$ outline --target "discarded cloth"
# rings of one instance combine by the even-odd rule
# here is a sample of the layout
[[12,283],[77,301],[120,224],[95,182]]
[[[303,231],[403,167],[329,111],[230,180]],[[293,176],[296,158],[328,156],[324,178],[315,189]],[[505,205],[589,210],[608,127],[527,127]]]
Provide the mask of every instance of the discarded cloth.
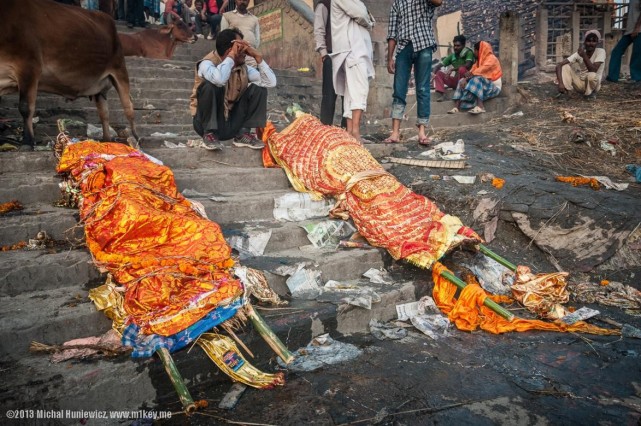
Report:
[[494,334],[499,334],[512,331],[540,330],[566,332],[581,332],[602,335],[619,335],[620,331],[601,328],[581,321],[570,325],[559,321],[551,322],[518,318],[508,321],[483,304],[487,297],[498,303],[511,301],[508,297],[488,295],[478,284],[469,283],[461,292],[459,298],[455,298],[457,287],[447,279],[441,276],[441,272],[448,271],[445,266],[437,262],[432,269],[434,284],[433,297],[438,307],[458,329],[466,331],[473,331],[479,328]]

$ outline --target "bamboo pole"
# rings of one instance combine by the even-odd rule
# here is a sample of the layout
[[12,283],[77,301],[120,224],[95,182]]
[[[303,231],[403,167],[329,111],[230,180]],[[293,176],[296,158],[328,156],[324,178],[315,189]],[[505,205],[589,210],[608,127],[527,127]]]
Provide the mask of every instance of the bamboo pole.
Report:
[[[495,302],[488,297],[486,297],[483,302],[484,305],[492,310],[507,320],[511,321],[516,317],[512,313]],[[468,285],[449,271],[441,271],[441,276],[447,279],[461,289],[463,289]]]
[[495,253],[485,246],[481,244],[479,246],[479,251],[512,271],[516,272],[517,266]]
[[294,360],[294,356],[276,335],[269,327],[261,316],[256,312],[251,304],[247,304],[246,308],[248,315],[257,331],[261,336],[281,359],[286,364],[288,364]]
[[178,395],[184,410],[185,414],[191,414],[196,411],[197,407],[192,398],[177,368],[169,351],[165,348],[161,348],[155,351],[159,356],[172,383]]

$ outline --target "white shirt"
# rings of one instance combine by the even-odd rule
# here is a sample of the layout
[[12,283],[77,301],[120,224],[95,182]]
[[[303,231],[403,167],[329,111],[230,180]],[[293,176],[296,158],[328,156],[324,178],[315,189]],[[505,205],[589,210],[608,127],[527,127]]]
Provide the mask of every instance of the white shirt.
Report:
[[[601,64],[596,72],[598,80],[596,81],[601,81],[604,70],[606,58],[606,51],[602,48],[596,48],[592,55],[589,61],[593,64],[597,63],[601,63]],[[588,70],[584,63],[583,58],[576,52],[569,57],[567,59],[570,64],[576,64],[572,66],[582,78],[584,78],[588,75]]]
[[328,54],[326,43],[326,24],[328,17],[329,12],[324,4],[319,3],[315,9],[314,26],[314,36],[316,47],[316,51],[319,52],[322,57]]
[[[228,57],[223,60],[219,66],[215,66],[210,60],[204,60],[199,64],[198,71],[198,76],[220,87],[224,86],[228,81],[235,63],[232,58]],[[264,60],[258,65],[258,69],[247,65],[248,80],[250,84],[254,84],[260,87],[271,88],[275,87],[277,83],[276,77],[273,71]]]

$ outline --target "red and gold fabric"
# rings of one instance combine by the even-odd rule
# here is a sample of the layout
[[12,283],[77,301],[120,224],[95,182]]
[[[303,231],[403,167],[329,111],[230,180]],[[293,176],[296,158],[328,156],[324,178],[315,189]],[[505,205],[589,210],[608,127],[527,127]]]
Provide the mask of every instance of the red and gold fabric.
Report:
[[343,211],[352,217],[360,233],[372,245],[385,248],[396,259],[405,259],[419,266],[428,268],[448,251],[464,242],[480,242],[481,238],[472,230],[464,226],[458,218],[443,213],[428,199],[411,191],[385,170],[360,143],[340,128],[324,125],[311,115],[302,115],[282,132],[269,135],[266,142],[274,159],[285,171],[295,189],[302,192],[308,192],[317,197],[334,196],[338,202],[333,212],[337,216],[345,218]]
[[69,173],[80,185],[83,197],[79,213],[85,224],[86,242],[96,263],[111,273],[117,282],[126,288],[124,307],[131,320],[139,326],[142,333],[169,336],[187,328],[218,306],[228,304],[243,293],[242,283],[231,277],[231,249],[227,244],[218,225],[200,216],[177,190],[173,174],[169,168],[156,164],[139,152],[123,144],[87,141],[66,146],[57,169],[59,173]]

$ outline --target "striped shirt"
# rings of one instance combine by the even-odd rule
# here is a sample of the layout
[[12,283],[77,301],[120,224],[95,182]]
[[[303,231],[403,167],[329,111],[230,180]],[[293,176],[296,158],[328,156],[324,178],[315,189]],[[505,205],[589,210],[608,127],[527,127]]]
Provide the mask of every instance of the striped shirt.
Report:
[[397,41],[396,51],[399,52],[411,41],[415,53],[426,48],[437,49],[437,44],[433,29],[432,23],[436,7],[428,0],[394,0],[389,15],[389,26],[387,39],[393,39]]

